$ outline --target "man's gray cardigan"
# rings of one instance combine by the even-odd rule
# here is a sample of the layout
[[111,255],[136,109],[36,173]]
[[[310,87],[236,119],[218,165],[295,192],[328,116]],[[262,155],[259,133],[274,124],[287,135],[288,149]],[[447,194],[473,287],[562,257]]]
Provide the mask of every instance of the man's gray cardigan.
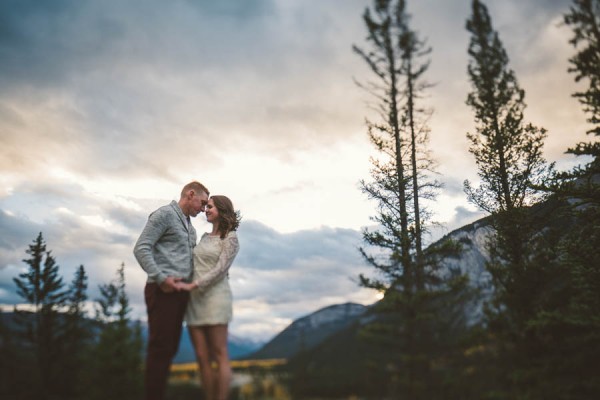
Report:
[[179,205],[175,200],[168,205],[164,206],[151,213],[145,226],[134,248],[134,254],[141,267],[148,273],[148,282],[154,282],[161,284],[168,276],[184,278],[186,280],[190,279],[193,271],[193,249],[196,243],[196,231],[183,213]]

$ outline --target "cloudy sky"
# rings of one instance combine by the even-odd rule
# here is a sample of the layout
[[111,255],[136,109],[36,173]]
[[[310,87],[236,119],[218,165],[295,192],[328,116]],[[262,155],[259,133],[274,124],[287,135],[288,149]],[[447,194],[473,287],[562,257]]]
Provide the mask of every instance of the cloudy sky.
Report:
[[[20,304],[12,279],[25,269],[26,248],[41,231],[69,283],[77,266],[83,263],[90,277],[90,297],[98,297],[97,285],[111,280],[120,264],[125,262],[127,285],[136,316],[145,316],[142,293],[145,275],[132,256],[132,248],[150,212],[176,198],[183,184],[199,179],[215,194],[227,194],[245,217],[239,233],[242,248],[230,274],[235,300],[233,334],[262,341],[270,338],[294,319],[328,305],[345,302],[373,303],[377,294],[357,286],[357,274],[370,272],[358,253],[361,228],[369,225],[375,208],[359,190],[358,181],[369,177],[369,157],[375,154],[367,139],[364,120],[369,114],[368,97],[353,81],[370,79],[368,68],[352,51],[352,45],[364,45],[366,32],[361,16],[369,0],[173,0],[124,1],[86,0],[0,0],[0,305]],[[482,216],[466,202],[461,181],[477,178],[465,133],[473,130],[473,115],[464,102],[470,89],[466,71],[468,35],[464,27],[470,11],[469,0],[412,0],[408,4],[413,26],[433,48],[427,80],[435,84],[422,105],[433,108],[430,145],[445,187],[432,208],[446,233]],[[571,95],[577,88],[567,70],[572,49],[568,43],[569,29],[559,23],[570,2],[566,0],[487,0],[487,4],[521,85],[526,91],[526,120],[549,130],[544,155],[564,168],[576,162],[562,153],[568,147],[585,137],[585,117]],[[210,230],[202,215],[193,222],[199,232]]]

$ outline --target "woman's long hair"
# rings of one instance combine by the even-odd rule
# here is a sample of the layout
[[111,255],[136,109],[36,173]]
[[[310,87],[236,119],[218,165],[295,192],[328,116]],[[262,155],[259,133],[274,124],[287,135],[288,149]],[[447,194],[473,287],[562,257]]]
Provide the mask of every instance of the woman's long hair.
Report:
[[218,230],[220,234],[220,238],[224,239],[227,234],[231,231],[236,231],[241,220],[240,212],[235,210],[231,201],[228,197],[221,195],[213,195],[211,198],[219,213],[219,221]]

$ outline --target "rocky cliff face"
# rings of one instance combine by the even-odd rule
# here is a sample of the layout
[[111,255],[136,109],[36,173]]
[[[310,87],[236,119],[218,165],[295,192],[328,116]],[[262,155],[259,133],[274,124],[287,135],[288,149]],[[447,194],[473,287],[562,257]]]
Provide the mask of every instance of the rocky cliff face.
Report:
[[271,358],[289,358],[300,352],[312,348],[327,338],[345,328],[359,317],[366,311],[367,307],[363,305],[352,303],[343,304],[330,306],[319,310],[309,315],[296,320],[258,351],[246,357],[249,358],[264,359]]
[[486,243],[494,233],[493,229],[485,219],[483,219],[458,229],[445,236],[442,240],[447,239],[455,240],[461,244],[462,249],[459,257],[453,257],[447,258],[442,261],[442,270],[445,274],[451,271],[456,271],[468,276],[470,285],[480,290],[482,295],[478,301],[467,308],[468,316],[468,320],[472,323],[481,320],[483,304],[490,296],[493,289],[491,281],[491,277],[485,266],[490,257],[486,247]]
[[364,305],[352,303],[343,304],[330,306],[319,310],[307,316],[297,320],[290,325],[290,329],[315,329],[326,328],[330,326],[344,325],[348,323],[348,321],[363,314],[366,308]]

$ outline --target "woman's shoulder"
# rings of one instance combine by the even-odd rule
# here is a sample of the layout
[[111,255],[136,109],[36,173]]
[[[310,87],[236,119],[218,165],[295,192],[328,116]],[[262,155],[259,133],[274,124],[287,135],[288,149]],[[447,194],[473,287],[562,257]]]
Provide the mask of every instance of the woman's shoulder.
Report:
[[235,231],[229,231],[226,236],[226,238],[237,238],[237,232]]
[[[214,235],[208,232],[204,232],[201,237],[201,239],[207,238],[208,239],[212,238],[215,239],[220,239],[220,236],[218,235]],[[237,239],[237,235],[235,231],[231,231],[227,233],[227,235],[221,240],[236,239]]]
[[239,242],[237,234],[235,231],[229,231],[223,241],[227,243],[228,243],[229,246],[239,249]]

